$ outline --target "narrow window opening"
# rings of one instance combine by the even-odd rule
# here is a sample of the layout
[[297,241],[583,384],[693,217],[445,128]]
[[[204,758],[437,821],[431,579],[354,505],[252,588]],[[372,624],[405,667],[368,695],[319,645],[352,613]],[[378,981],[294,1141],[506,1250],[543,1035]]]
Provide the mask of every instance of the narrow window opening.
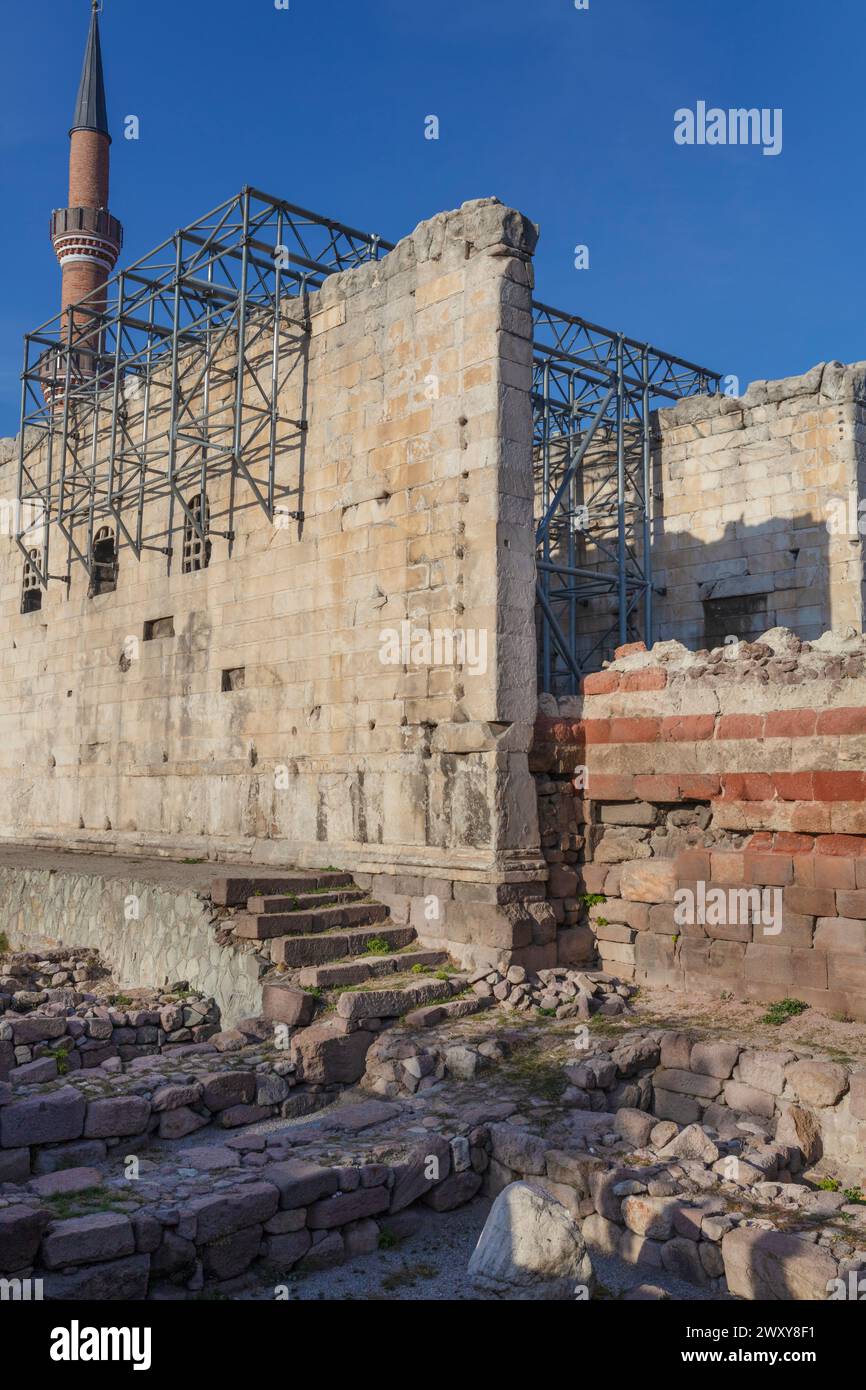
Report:
[[21,613],[25,614],[41,610],[42,604],[42,589],[35,566],[38,559],[38,551],[34,549],[29,552],[25,561],[22,588]]
[[188,503],[189,511],[199,524],[204,534],[204,540],[189,517],[185,518],[182,563],[182,572],[187,573],[201,570],[208,567],[211,554],[211,542],[208,536],[210,512],[206,494],[200,493],[190,498]]
[[115,533],[112,528],[106,526],[99,530],[94,539],[92,549],[92,573],[89,593],[91,597],[115,591],[117,583],[117,558]]

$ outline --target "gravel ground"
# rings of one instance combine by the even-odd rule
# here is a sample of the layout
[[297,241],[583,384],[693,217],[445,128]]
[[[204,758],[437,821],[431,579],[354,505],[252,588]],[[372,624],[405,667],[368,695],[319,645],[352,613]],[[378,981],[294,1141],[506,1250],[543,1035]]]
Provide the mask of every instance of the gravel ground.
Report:
[[[232,1296],[234,1301],[268,1301],[274,1298],[274,1289],[282,1285],[289,1289],[289,1301],[482,1301],[467,1279],[468,1263],[492,1204],[480,1197],[457,1211],[442,1214],[416,1207],[421,1223],[417,1231],[393,1248],[353,1259],[350,1263],[332,1269],[285,1277]],[[616,1297],[645,1282],[665,1289],[671,1299],[678,1301],[710,1300],[712,1295],[650,1266],[638,1268],[590,1249],[591,1261],[603,1298]]]
[[274,1298],[274,1287],[282,1283],[288,1287],[291,1299],[301,1301],[331,1300],[448,1301],[478,1299],[466,1276],[468,1263],[490,1208],[489,1200],[479,1198],[451,1213],[438,1213],[419,1207],[420,1224],[418,1230],[390,1249],[355,1258],[348,1264],[327,1270],[286,1277],[239,1297],[244,1299],[267,1300]]

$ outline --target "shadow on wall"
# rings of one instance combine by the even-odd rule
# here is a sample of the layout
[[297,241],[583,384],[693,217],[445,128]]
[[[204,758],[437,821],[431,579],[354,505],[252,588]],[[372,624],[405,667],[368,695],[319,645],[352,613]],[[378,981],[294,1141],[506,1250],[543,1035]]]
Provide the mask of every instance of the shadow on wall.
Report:
[[[687,531],[670,530],[663,515],[657,518],[653,526],[652,559],[654,598],[653,641],[676,640],[693,650],[723,646],[727,637],[749,640],[776,626],[788,627],[803,640],[814,640],[830,628],[863,627],[861,537],[831,534],[824,517],[802,514],[750,524],[744,519],[727,521],[715,540]],[[620,639],[616,634],[616,593],[576,600],[574,617],[575,647],[587,672],[600,669],[603,661],[612,661]],[[628,642],[646,638],[643,603],[638,604],[629,625]],[[543,624],[539,610],[535,611],[539,646],[539,687],[543,689],[541,650]],[[600,574],[612,574],[612,567],[581,560]],[[557,614],[568,628],[561,608]]]
[[860,537],[831,536],[824,519],[804,514],[785,518],[773,518],[751,525],[746,520],[728,521],[716,540],[666,529],[664,519],[660,518],[653,535],[653,574],[655,591],[655,640],[675,639],[694,649],[719,647],[730,637],[751,640],[772,627],[788,627],[803,640],[814,640],[831,627],[860,626]]

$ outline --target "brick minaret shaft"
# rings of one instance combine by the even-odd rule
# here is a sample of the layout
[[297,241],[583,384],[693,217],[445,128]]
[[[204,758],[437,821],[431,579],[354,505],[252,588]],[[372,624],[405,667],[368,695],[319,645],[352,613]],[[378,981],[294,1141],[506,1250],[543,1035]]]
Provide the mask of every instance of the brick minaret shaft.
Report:
[[[99,2],[92,0],[92,12],[82,72],[70,135],[69,180],[68,206],[52,213],[51,230],[52,242],[62,270],[62,310],[66,332],[66,313],[70,306],[91,295],[93,307],[103,308],[106,296],[97,294],[113,270],[122,244],[122,226],[108,211],[110,137],[107,118],[98,20]],[[76,336],[85,323],[76,321]]]

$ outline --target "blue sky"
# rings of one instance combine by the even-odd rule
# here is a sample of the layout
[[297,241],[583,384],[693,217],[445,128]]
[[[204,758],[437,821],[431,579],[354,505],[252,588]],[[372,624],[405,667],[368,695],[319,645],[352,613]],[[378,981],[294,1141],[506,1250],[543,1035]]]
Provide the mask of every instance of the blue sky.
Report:
[[[420,220],[470,198],[492,194],[524,211],[542,226],[535,271],[538,297],[747,382],[804,371],[820,359],[866,359],[863,156],[866,7],[858,0],[595,0],[582,12],[568,0],[296,0],[285,11],[264,0],[105,0],[101,30],[112,135],[112,210],[126,226],[125,260],[131,260],[247,183],[395,240]],[[89,16],[89,0],[41,0],[38,5],[5,4],[0,27],[6,58],[0,96],[0,148],[6,194],[0,232],[5,277],[0,305],[0,436],[16,431],[22,334],[57,311],[60,278],[47,235],[49,210],[65,203],[69,126]],[[711,106],[783,108],[783,150],[773,159],[756,147],[682,147],[674,144],[674,111],[703,100]],[[140,140],[123,139],[123,118],[132,113],[140,119]],[[424,139],[424,120],[434,113],[441,123],[438,142]],[[590,270],[574,269],[575,245],[589,245]]]

